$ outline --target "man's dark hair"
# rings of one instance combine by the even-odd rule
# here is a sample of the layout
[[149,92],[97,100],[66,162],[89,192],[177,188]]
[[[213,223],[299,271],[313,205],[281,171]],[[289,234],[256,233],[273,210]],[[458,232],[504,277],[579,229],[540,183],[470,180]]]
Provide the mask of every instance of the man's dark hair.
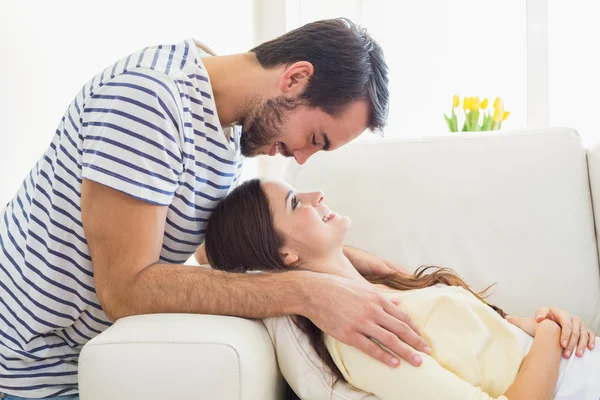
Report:
[[372,130],[381,130],[386,124],[389,106],[388,70],[381,47],[365,30],[346,18],[337,18],[309,23],[252,49],[262,67],[267,69],[282,65],[288,65],[300,61],[308,61],[314,66],[314,76],[310,79],[304,92],[300,95],[300,99],[305,101],[309,107],[318,108],[333,116],[337,116],[352,103],[358,100],[365,100],[370,105],[369,126]]

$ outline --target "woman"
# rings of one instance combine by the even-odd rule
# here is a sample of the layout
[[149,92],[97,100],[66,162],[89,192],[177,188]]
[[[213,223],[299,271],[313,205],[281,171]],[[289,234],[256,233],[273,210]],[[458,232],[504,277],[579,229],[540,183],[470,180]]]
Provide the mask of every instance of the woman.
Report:
[[323,196],[320,192],[298,194],[285,184],[252,180],[239,186],[216,207],[207,227],[206,250],[210,264],[215,268],[232,272],[247,272],[249,266],[261,266],[261,270],[276,271],[303,269],[359,280],[367,280],[389,299],[399,300],[433,350],[432,355],[422,354],[423,362],[419,368],[406,363],[391,368],[323,333],[306,318],[297,317],[297,324],[309,337],[313,346],[326,365],[339,377],[361,390],[372,393],[384,400],[401,397],[411,399],[543,399],[600,400],[600,352],[583,350],[594,348],[595,336],[582,325],[576,356],[561,360],[561,328],[551,318],[562,310],[544,309],[538,319],[510,318],[511,324],[499,308],[489,305],[477,294],[473,293],[463,281],[447,269],[421,268],[412,276],[362,277],[343,254],[342,247],[350,222],[348,218],[336,214],[323,204]]

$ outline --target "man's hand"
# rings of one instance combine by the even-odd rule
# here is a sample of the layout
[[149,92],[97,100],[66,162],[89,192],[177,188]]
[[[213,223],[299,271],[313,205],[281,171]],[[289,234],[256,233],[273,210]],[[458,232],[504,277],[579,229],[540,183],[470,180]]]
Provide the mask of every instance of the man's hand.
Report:
[[365,251],[344,245],[344,255],[348,258],[355,268],[357,270],[363,275],[385,275],[395,273],[400,273],[405,275],[409,275],[409,272],[405,269],[396,265],[390,261],[384,259]]
[[[306,316],[324,332],[346,344],[354,347],[374,358],[393,367],[398,366],[400,362],[398,357],[407,361],[416,367],[421,364],[422,358],[415,349],[429,354],[431,350],[420,336],[409,316],[396,305],[375,291],[367,284],[327,274],[315,274],[311,276],[311,284],[305,305],[299,314]],[[373,340],[380,343],[396,355],[390,354]]]

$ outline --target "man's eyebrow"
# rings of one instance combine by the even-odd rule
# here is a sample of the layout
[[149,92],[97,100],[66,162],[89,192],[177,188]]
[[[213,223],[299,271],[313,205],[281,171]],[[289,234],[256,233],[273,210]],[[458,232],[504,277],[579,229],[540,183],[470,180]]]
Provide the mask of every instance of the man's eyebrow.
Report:
[[321,150],[328,151],[331,145],[330,141],[326,133],[324,132],[323,131],[323,136],[324,144]]
[[287,202],[288,198],[294,194],[294,190],[290,190],[287,194],[284,201],[284,206],[287,206]]

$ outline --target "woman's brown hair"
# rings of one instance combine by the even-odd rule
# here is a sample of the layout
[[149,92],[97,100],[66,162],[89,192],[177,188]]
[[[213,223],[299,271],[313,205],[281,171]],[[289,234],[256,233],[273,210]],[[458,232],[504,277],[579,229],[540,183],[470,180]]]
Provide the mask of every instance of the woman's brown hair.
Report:
[[[259,270],[271,272],[281,272],[291,269],[281,260],[279,249],[284,245],[284,238],[276,231],[268,199],[261,186],[260,180],[254,179],[243,183],[235,189],[217,205],[207,225],[205,242],[208,261],[213,268],[230,272],[245,272],[251,270]],[[439,284],[463,287],[493,309],[504,318],[505,314],[501,309],[487,303],[483,298],[488,289],[476,294],[459,276],[450,269],[431,266],[421,266],[409,277],[399,274],[394,274],[383,276],[365,276],[371,283],[384,285],[397,290],[411,290],[425,288]],[[297,315],[294,320],[297,325],[308,337],[314,349],[323,361],[338,378],[342,377],[325,346],[323,332],[307,318]]]

